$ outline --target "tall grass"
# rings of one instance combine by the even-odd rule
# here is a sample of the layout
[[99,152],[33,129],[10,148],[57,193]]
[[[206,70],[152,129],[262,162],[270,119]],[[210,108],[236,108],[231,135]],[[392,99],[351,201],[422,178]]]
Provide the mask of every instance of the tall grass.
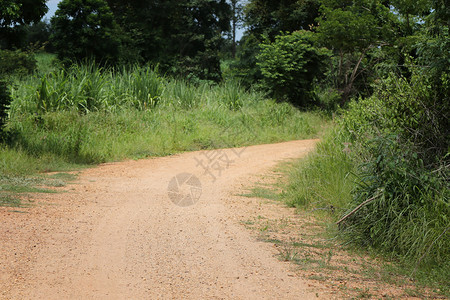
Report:
[[127,69],[116,70],[112,69],[105,70],[97,67],[93,62],[81,65],[74,65],[68,70],[61,69],[42,75],[40,74],[29,78],[18,83],[16,88],[12,90],[14,101],[11,108],[11,113],[44,113],[52,111],[75,110],[84,113],[92,111],[107,110],[112,111],[126,107],[134,107],[141,110],[149,109],[155,106],[159,100],[162,92],[163,79],[151,68],[132,67]]
[[[402,82],[382,91],[382,97],[376,94],[369,98],[353,102],[343,114],[334,128],[317,147],[317,151],[301,162],[292,170],[289,183],[284,194],[285,200],[289,205],[328,211],[332,221],[340,221],[338,226],[330,224],[334,228],[338,227],[340,235],[347,242],[369,249],[373,249],[403,263],[410,273],[428,274],[428,281],[432,273],[437,282],[443,283],[448,281],[450,254],[450,230],[449,179],[448,149],[446,155],[438,156],[436,148],[429,147],[430,142],[437,135],[427,126],[432,126],[435,112],[422,105],[428,99],[426,83],[422,83],[421,90],[417,93],[418,86]],[[402,102],[412,102],[411,106]]]
[[[277,103],[256,92],[244,90],[238,83],[228,82],[218,85],[201,84],[192,85],[182,80],[162,77],[154,69],[146,67],[131,67],[119,69],[102,69],[92,64],[85,64],[30,77],[19,82],[12,88],[13,101],[10,108],[7,128],[11,134],[12,140],[7,151],[18,151],[32,160],[41,157],[52,157],[65,163],[87,164],[141,157],[166,155],[182,151],[240,146],[305,138],[316,137],[323,123],[322,115],[315,113],[303,113],[287,103]],[[12,172],[10,164],[3,164],[1,172]]]
[[340,132],[339,127],[332,127],[321,142],[317,146],[316,151],[294,164],[289,175],[289,181],[282,198],[291,206],[302,208],[307,208],[313,210],[324,210],[328,211],[336,218],[342,214],[347,208],[352,199],[352,192],[354,188],[356,165],[352,158],[352,154],[348,142]]

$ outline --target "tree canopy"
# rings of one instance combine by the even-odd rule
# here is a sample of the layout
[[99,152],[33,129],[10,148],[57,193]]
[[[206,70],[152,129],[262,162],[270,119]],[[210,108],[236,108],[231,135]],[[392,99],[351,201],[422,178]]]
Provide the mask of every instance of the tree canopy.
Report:
[[23,34],[21,26],[27,24],[40,21],[47,11],[46,0],[0,0],[0,48],[6,49],[10,49],[14,47],[19,47]]
[[64,0],[59,3],[55,16],[51,20],[53,30],[52,41],[58,52],[59,58],[63,60],[80,60],[84,58],[92,58],[99,62],[114,62],[118,61],[120,54],[120,40],[118,36],[119,29],[114,19],[114,17],[107,3],[103,0]]

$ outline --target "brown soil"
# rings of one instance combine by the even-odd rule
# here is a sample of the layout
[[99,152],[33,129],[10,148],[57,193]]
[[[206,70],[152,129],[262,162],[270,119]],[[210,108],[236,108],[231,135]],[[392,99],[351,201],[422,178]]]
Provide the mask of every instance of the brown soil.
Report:
[[[255,175],[267,173],[280,161],[303,156],[314,147],[317,140],[305,140],[235,149],[191,152],[168,157],[106,164],[81,172],[76,182],[60,189],[60,194],[36,194],[34,205],[26,208],[0,208],[0,299],[268,299],[328,299],[342,296],[327,282],[310,278],[294,264],[280,260],[283,249],[266,241],[247,228],[249,223],[257,225],[256,219],[288,220],[297,218],[291,209],[265,201],[237,196],[255,180]],[[192,174],[199,179],[201,186],[188,175],[179,174]],[[182,179],[188,179],[187,184],[181,185]]]
[[[294,299],[316,297],[308,289],[307,282],[291,273],[288,265],[280,263],[270,250],[269,244],[259,242],[237,221],[242,213],[239,208],[247,204],[230,205],[230,195],[247,182],[247,175],[264,172],[283,159],[301,156],[314,147],[316,141],[308,140],[222,151],[204,151],[187,153],[161,158],[106,164],[82,172],[76,184],[63,188],[68,192],[49,195],[37,194],[35,206],[18,210],[0,208],[1,219],[0,236],[0,297],[8,299],[155,299],[181,298]],[[176,206],[169,198],[167,189],[172,178],[181,173],[196,174],[202,185],[202,195],[193,206]],[[199,161],[212,172],[205,172]]]

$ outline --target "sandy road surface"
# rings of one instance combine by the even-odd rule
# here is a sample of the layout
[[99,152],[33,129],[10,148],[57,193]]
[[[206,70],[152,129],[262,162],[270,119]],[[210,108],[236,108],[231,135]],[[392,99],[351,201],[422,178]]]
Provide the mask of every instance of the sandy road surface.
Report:
[[[107,164],[81,172],[76,183],[63,188],[66,192],[48,195],[38,194],[37,206],[16,210],[9,208],[0,208],[0,298],[5,299],[255,299],[307,299],[316,297],[307,286],[307,282],[290,272],[289,265],[281,262],[274,255],[267,243],[259,242],[238,222],[240,214],[245,214],[245,204],[230,200],[242,186],[249,184],[249,176],[262,173],[284,159],[301,157],[315,146],[315,139],[218,151],[203,151],[186,153],[168,157]],[[168,186],[172,179],[181,172],[195,175],[201,183],[201,190],[191,181],[171,191],[175,194],[188,195],[192,191],[197,202],[189,206],[178,206],[169,199]],[[210,173],[205,172],[205,167],[209,167]]]

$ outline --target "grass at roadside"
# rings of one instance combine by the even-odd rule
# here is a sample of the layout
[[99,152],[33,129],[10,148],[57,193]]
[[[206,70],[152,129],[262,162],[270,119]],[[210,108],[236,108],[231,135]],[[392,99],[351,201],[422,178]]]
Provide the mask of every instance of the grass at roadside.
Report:
[[[51,112],[37,116],[26,114],[14,116],[9,123],[10,130],[15,133],[11,147],[3,147],[0,151],[0,172],[5,173],[25,173],[60,170],[72,167],[76,164],[93,164],[126,159],[168,155],[183,151],[244,146],[253,144],[272,143],[290,140],[317,137],[324,120],[317,114],[300,112],[286,104],[280,104],[264,101],[253,106],[237,111],[230,110],[219,105],[211,105],[196,109],[182,110],[172,108],[141,111],[130,109],[125,109],[113,113],[95,112],[83,115],[71,111]],[[280,120],[274,120],[272,116],[280,106],[287,108]]]
[[318,137],[327,121],[321,113],[300,111],[289,103],[280,103],[267,98],[259,92],[243,89],[237,82],[225,82],[219,85],[212,85],[206,82],[194,85],[185,81],[161,76],[151,68],[134,66],[121,69],[100,69],[93,64],[79,65],[66,70],[59,69],[53,62],[51,55],[41,54],[38,58],[39,72],[27,78],[18,78],[11,88],[12,101],[6,128],[9,136],[7,145],[0,146],[0,175],[9,178],[19,178],[47,172],[72,170],[95,164],[112,161],[169,155],[185,151],[233,147]]
[[[331,172],[309,186],[309,191],[299,191],[300,186],[306,182],[299,183],[299,172],[306,172],[312,168],[310,164],[317,163],[317,153],[312,152],[308,158],[281,164],[271,176],[262,179],[241,196],[252,198],[264,198],[260,202],[292,206],[294,196],[310,193],[307,205],[299,205],[295,208],[285,208],[288,212],[279,217],[269,214],[265,214],[263,209],[259,215],[241,221],[243,225],[256,233],[259,240],[273,244],[280,260],[293,263],[301,275],[328,287],[341,298],[382,298],[391,299],[412,297],[425,298],[444,298],[450,295],[447,279],[449,275],[447,268],[425,267],[418,268],[414,274],[415,262],[409,263],[387,256],[374,249],[358,247],[342,238],[335,222],[340,213],[337,208],[331,206],[327,195],[337,190],[333,185],[328,191],[321,180],[326,181],[337,176]],[[345,183],[340,182],[341,194],[345,196]],[[326,158],[328,164],[332,164],[332,159]],[[322,143],[319,147],[328,147]],[[346,167],[336,162],[339,167]],[[311,176],[318,175],[313,172]],[[339,151],[346,147],[342,146]],[[329,184],[334,185],[330,180]]]

